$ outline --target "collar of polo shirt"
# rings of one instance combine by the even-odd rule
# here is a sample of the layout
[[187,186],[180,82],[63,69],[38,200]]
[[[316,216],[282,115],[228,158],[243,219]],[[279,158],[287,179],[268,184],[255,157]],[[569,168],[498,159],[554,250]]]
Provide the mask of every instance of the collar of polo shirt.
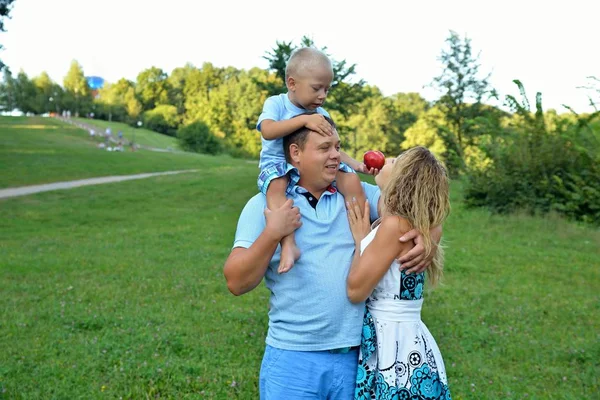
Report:
[[[296,186],[296,192],[304,196],[313,209],[316,209],[317,204],[319,199],[318,199],[304,188],[299,186]],[[334,185],[329,185],[324,193],[324,194],[327,193],[332,194],[337,192],[337,190]]]

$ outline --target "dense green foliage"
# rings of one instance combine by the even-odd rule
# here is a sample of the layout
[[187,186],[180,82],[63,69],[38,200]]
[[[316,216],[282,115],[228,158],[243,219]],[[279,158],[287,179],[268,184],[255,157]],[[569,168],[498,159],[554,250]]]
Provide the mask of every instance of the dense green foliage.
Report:
[[[15,0],[4,0],[0,1],[0,33],[5,31],[4,26],[4,19],[9,17],[12,8],[12,4]],[[4,63],[0,60],[0,72],[5,67]],[[0,44],[0,51],[4,47]]]
[[452,152],[453,156],[447,158],[448,166],[454,170],[461,169],[464,164],[466,148],[471,145],[479,133],[473,121],[485,114],[483,101],[496,95],[488,81],[490,75],[481,78],[479,71],[480,65],[477,57],[472,54],[471,40],[467,38],[462,39],[458,34],[452,31],[446,41],[447,47],[443,49],[439,59],[444,68],[440,75],[434,78],[434,85],[443,96],[435,103],[440,110],[447,127],[445,138],[448,150]]
[[151,130],[171,136],[175,136],[177,129],[180,124],[180,117],[177,112],[177,108],[175,106],[168,104],[164,104],[156,107],[151,110],[147,111],[143,114],[143,122],[146,127]]
[[219,154],[222,150],[222,141],[210,132],[209,128],[203,121],[197,121],[182,127],[177,132],[177,137],[179,140],[180,147],[185,150],[199,153],[214,154]]
[[[473,166],[469,169],[466,196],[467,204],[488,206],[497,211],[506,212],[522,209],[545,212],[554,211],[572,218],[599,224],[600,220],[600,136],[590,123],[599,113],[584,117],[560,116],[553,112],[543,113],[540,94],[538,93],[535,112],[531,112],[526,96],[520,104],[514,97],[509,98],[517,116],[510,120],[505,135],[491,139],[481,145],[488,157],[486,165]],[[519,87],[524,94],[523,85],[517,81]]]
[[62,105],[66,108],[73,111],[75,116],[83,115],[90,110],[92,101],[91,90],[85,77],[82,66],[78,62],[74,60],[67,74],[64,79],[63,85],[65,90],[66,95]]
[[[573,218],[598,222],[597,168],[598,114],[577,115],[565,104],[566,114],[557,114],[555,110],[529,110],[526,99],[521,103],[512,96],[506,96],[506,107],[500,108],[485,103],[497,94],[489,83],[489,75],[482,74],[478,56],[469,39],[450,32],[440,56],[443,69],[432,81],[432,86],[439,91],[439,98],[431,103],[416,93],[399,93],[385,97],[377,87],[367,85],[355,77],[355,65],[333,57],[334,81],[325,106],[336,122],[344,151],[360,160],[366,150],[379,149],[391,157],[414,145],[426,145],[446,162],[453,177],[468,176],[467,198],[470,205],[487,206],[496,211],[509,211],[519,208],[544,212],[553,210]],[[217,67],[209,62],[197,67],[189,64],[175,69],[169,74],[158,67],[152,67],[140,72],[134,82],[122,78],[93,94],[87,86],[81,66],[74,60],[61,88],[44,73],[31,79],[22,71],[15,76],[6,70],[0,89],[0,110],[18,109],[31,114],[58,113],[66,110],[104,120],[122,122],[135,126],[142,122],[144,127],[174,137],[178,131],[185,132],[184,147],[189,150],[206,152],[223,151],[237,157],[258,157],[262,143],[255,126],[266,97],[285,91],[285,64],[292,51],[300,46],[315,46],[311,39],[304,37],[298,46],[292,42],[278,42],[264,57],[268,62],[268,68],[243,70],[232,67]],[[600,81],[592,76],[584,88],[593,107],[600,101]],[[203,133],[204,129],[183,129],[198,122],[205,124],[210,134]]]

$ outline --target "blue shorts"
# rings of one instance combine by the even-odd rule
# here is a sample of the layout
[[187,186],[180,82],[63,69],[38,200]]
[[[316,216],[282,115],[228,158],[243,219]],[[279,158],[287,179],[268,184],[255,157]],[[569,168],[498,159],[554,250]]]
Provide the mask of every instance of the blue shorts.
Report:
[[[288,194],[292,187],[298,183],[299,179],[299,174],[296,168],[285,161],[280,162],[276,162],[268,164],[261,170],[257,182],[259,191],[266,195],[267,190],[269,185],[273,179],[276,179],[287,175],[289,180],[288,187],[286,191]],[[340,163],[339,167],[339,171],[350,173],[355,173],[355,171],[345,163]]]
[[259,386],[261,400],[338,399],[345,400],[354,398],[358,358],[358,348],[345,353],[332,353],[328,351],[294,351],[280,349],[267,345],[265,351],[260,371]]

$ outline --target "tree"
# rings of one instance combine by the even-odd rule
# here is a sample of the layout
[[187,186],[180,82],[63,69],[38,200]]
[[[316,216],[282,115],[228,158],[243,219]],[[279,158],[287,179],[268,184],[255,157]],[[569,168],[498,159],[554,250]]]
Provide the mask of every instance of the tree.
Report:
[[111,122],[114,116],[116,120],[122,121],[126,119],[127,112],[126,111],[126,95],[129,89],[133,89],[133,83],[123,78],[113,84],[106,83],[104,87],[99,90],[98,97],[95,101],[99,107],[96,109],[99,111],[100,117],[107,117]]
[[188,63],[183,67],[174,69],[168,78],[169,94],[168,92],[169,103],[175,106],[179,114],[184,114],[185,112],[186,93],[185,88],[189,77],[193,75],[197,68]]
[[258,88],[257,81],[269,81],[268,72],[258,68],[254,68],[249,71],[240,71],[236,79],[229,82],[228,91],[230,116],[229,121],[231,129],[226,138],[226,142],[232,155],[258,156],[261,148],[260,134],[256,131],[256,122],[261,111],[263,103],[266,99],[266,94]]
[[394,103],[395,108],[402,114],[410,114],[410,119],[415,118],[415,121],[422,115],[430,108],[429,104],[419,93],[412,92],[408,93],[398,93],[392,96]]
[[[230,68],[215,70],[204,65],[200,72],[188,80],[189,84],[197,88],[193,96],[188,97],[186,104],[185,124],[201,121],[207,125],[212,134],[223,141],[231,154],[238,156],[258,156],[260,149],[260,136],[256,130],[256,122],[267,94],[259,88],[257,82],[264,82],[268,80],[270,75],[267,71],[256,68],[247,71]],[[217,81],[221,82],[215,87]]]
[[[0,32],[5,32],[4,25],[4,19],[6,18],[10,18],[9,15],[12,8],[12,4],[15,0],[0,0]],[[0,59],[0,70],[4,69],[5,66]],[[0,43],[0,51],[3,47]]]
[[[287,62],[292,53],[296,48],[292,41],[288,42],[282,41],[283,42],[276,41],[276,45],[271,51],[266,53],[262,58],[268,61],[269,65],[268,70],[274,72],[276,79],[269,82],[260,82],[259,85],[262,89],[267,91],[269,96],[275,95],[286,92],[285,73]],[[303,37],[304,40],[307,37]]]
[[[225,74],[225,70],[214,66],[210,63],[204,63],[201,69],[195,69],[191,71],[185,83],[184,91],[186,112],[193,109],[195,103],[210,100],[211,92],[221,85],[226,78]],[[236,75],[237,71],[233,71],[233,75]],[[229,74],[231,77],[231,70]]]
[[[224,82],[225,77],[224,69],[215,67],[210,63],[204,63],[201,69],[196,69],[191,72],[186,81],[184,89],[185,103],[185,119],[188,123],[198,120],[202,120],[208,124],[210,129],[214,129],[210,124],[210,118],[206,118],[206,113],[209,112],[209,104],[220,87]],[[235,76],[237,72],[233,73],[229,72],[228,77]]]
[[178,127],[180,123],[180,118],[177,112],[177,108],[172,105],[161,104],[151,110],[145,112],[143,116],[144,126],[151,130],[152,130],[171,136],[175,136]]
[[51,112],[58,112],[63,97],[63,89],[49,77],[48,73],[44,72],[31,80],[24,71],[20,71],[16,78],[13,78],[9,69],[5,67],[3,81],[0,85],[0,110],[10,111],[18,109],[25,113],[41,114]]
[[211,131],[218,135],[224,135],[223,131],[228,131],[227,120],[229,115],[228,104],[228,91],[226,88],[228,81],[236,78],[239,71],[235,70],[231,71],[225,76],[224,69],[216,68],[210,63],[205,63],[201,69],[197,70],[191,74],[186,83],[185,89],[186,97],[186,112],[185,119],[187,124],[199,120],[204,121],[209,127]]
[[436,106],[422,114],[417,121],[408,128],[404,133],[405,139],[400,148],[407,149],[417,146],[425,146],[439,158],[443,160],[447,158],[447,148],[442,133],[444,129],[444,115]]
[[91,91],[84,75],[83,69],[79,63],[75,60],[73,60],[69,70],[63,81],[64,88],[67,96],[67,104],[69,108],[74,109],[76,117],[78,116],[81,110],[86,109],[90,104],[92,99],[91,96]]
[[385,152],[392,155],[397,154],[405,138],[405,133],[429,108],[429,103],[417,93],[398,93],[390,97],[394,108],[390,111],[391,115],[391,124],[395,126],[397,134],[388,136],[388,140]]
[[31,100],[33,100],[33,105],[36,114],[41,114],[53,111],[54,105],[54,101],[53,94],[55,90],[55,84],[44,70],[38,77],[33,78],[32,82],[36,90],[35,98]]
[[52,94],[51,92],[52,97],[50,98],[51,106],[49,111],[57,113],[66,108],[64,103],[65,99],[65,92],[61,85],[53,81],[52,88]]
[[134,87],[130,87],[125,94],[124,99],[125,106],[128,117],[130,123],[134,124],[136,122],[142,111],[142,107],[141,103],[137,99]]
[[377,149],[385,152],[389,150],[390,153],[397,155],[399,151],[399,145],[395,148],[388,148],[390,138],[397,138],[400,134],[398,127],[394,122],[396,115],[394,108],[392,99],[383,96],[378,87],[367,86],[362,89],[365,93],[366,97],[362,102],[358,104],[357,111],[347,118],[337,118],[343,120],[338,125],[338,131],[342,140],[342,146],[345,152],[358,159],[362,159],[362,155],[368,150]]
[[17,76],[15,83],[15,100],[16,106],[21,112],[26,113],[37,113],[35,106],[36,89],[34,84],[22,69]]
[[[297,48],[292,41],[286,43],[285,41],[280,42],[276,40],[276,45],[270,52],[266,52],[267,55],[263,56],[263,59],[267,60],[269,64],[269,69],[275,72],[276,76],[280,79],[282,86],[279,87],[277,92],[273,93],[274,94],[280,93],[282,89],[285,89],[285,73],[287,62],[293,51]],[[302,40],[306,40],[306,35]]]
[[139,73],[136,80],[136,93],[141,103],[144,110],[150,110],[161,104],[168,104],[169,100],[169,84],[167,80],[167,74],[161,69],[154,66]]
[[[598,107],[600,104],[600,79],[595,76],[587,76],[588,83],[586,85],[578,87],[578,89],[584,89],[588,92],[587,95],[589,104],[595,111],[599,111]],[[573,112],[572,108],[568,106],[563,104],[563,106]]]
[[452,31],[446,41],[448,47],[442,50],[439,60],[444,64],[444,69],[438,77],[434,78],[433,86],[443,93],[441,98],[435,103],[444,114],[449,129],[452,134],[449,139],[456,141],[453,145],[459,153],[459,157],[462,158],[464,149],[469,144],[473,133],[469,128],[468,120],[478,115],[484,99],[497,96],[494,90],[490,86],[489,81],[490,73],[481,79],[480,74],[479,54],[475,57],[472,53],[471,40],[467,38],[462,38],[456,33]]
[[3,72],[3,80],[0,86],[0,111],[11,111],[17,108],[17,102],[16,98],[17,94],[16,83],[9,68],[5,68]]

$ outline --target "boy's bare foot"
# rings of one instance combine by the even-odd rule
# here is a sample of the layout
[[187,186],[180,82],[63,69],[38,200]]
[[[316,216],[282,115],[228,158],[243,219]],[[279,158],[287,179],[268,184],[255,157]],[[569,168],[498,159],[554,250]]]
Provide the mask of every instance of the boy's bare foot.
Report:
[[285,273],[291,270],[294,265],[295,261],[300,257],[300,251],[298,247],[294,244],[282,246],[280,262],[278,270],[279,274]]

